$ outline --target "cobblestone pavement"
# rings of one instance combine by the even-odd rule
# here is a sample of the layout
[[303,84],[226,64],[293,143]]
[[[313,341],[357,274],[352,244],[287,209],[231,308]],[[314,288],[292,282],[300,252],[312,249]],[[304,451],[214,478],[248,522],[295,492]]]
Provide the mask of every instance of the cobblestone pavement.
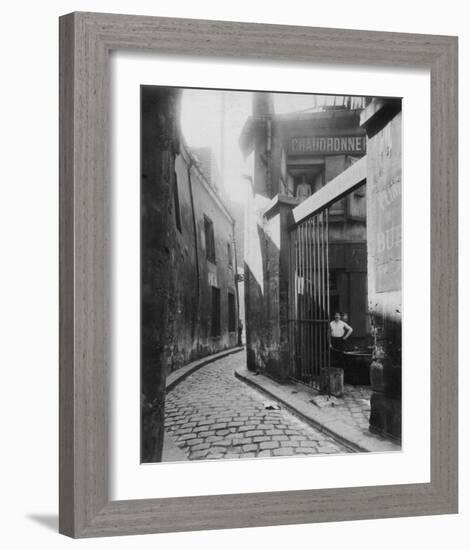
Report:
[[[349,415],[351,424],[355,424],[365,430],[368,430],[369,426],[371,388],[368,386],[356,386],[346,385],[344,388],[344,393],[342,399],[344,403],[344,408]],[[348,421],[347,416],[344,421]]]
[[229,356],[202,367],[181,382],[166,395],[166,430],[186,454],[189,460],[243,458],[340,453],[351,452],[346,448],[294,416],[284,409],[270,410],[265,408],[268,398],[234,377],[234,370],[245,362],[245,352],[240,352]]
[[359,386],[345,385],[343,396],[339,398],[322,395],[314,395],[314,390],[306,389],[298,384],[296,384],[293,393],[298,394],[305,402],[309,402],[327,411],[331,418],[336,418],[347,424],[357,427],[366,432],[370,431],[369,430],[370,402],[371,390],[370,386]]

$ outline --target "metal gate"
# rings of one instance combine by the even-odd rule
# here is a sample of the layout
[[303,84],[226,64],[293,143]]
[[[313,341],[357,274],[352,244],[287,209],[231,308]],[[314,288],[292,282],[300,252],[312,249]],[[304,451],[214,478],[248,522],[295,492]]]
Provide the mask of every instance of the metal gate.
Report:
[[302,221],[291,230],[290,299],[290,317],[291,377],[322,391],[327,391],[329,387],[330,355],[329,330],[330,313],[329,294],[328,212],[328,211],[328,207],[320,212]]

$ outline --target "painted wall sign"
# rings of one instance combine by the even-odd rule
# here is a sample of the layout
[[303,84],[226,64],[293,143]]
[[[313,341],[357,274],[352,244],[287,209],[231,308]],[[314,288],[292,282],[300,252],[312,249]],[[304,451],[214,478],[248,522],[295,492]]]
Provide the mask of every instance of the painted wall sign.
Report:
[[319,154],[323,155],[338,154],[365,154],[366,150],[366,137],[354,135],[352,136],[328,136],[306,137],[294,137],[289,140],[288,145],[288,150],[289,154],[296,155]]
[[375,280],[376,292],[385,292],[401,290],[402,208],[401,153],[401,115],[400,114],[373,138],[369,145],[371,171],[374,184],[369,187],[371,206],[368,222],[373,229],[373,237],[370,242],[375,265]]

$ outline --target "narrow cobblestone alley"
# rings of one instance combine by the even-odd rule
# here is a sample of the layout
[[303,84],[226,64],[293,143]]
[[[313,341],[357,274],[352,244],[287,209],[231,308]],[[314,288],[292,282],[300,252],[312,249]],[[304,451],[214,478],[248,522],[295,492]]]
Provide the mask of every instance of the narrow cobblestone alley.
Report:
[[234,377],[234,370],[245,362],[245,352],[239,352],[216,361],[201,368],[186,378],[167,394],[166,403],[166,430],[189,460],[221,459],[342,453],[351,452],[343,446],[321,432],[313,428],[284,409],[276,410],[266,409],[265,404],[269,399]]

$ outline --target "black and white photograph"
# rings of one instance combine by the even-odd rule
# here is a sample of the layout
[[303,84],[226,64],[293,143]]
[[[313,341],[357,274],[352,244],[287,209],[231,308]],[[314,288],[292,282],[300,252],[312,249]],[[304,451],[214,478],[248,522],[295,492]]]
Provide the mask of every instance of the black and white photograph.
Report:
[[372,0],[330,4],[299,0],[287,3],[191,1],[151,2],[65,0],[36,3],[22,1],[5,4],[3,33],[2,190],[2,402],[3,547],[66,550],[79,538],[85,550],[142,550],[152,544],[174,550],[284,550],[296,547],[360,550],[375,540],[382,550],[407,549],[415,540],[428,550],[440,550],[467,538],[470,514],[468,463],[470,402],[464,395],[470,384],[469,352],[461,320],[470,302],[470,250],[464,239],[470,232],[470,164],[463,153],[469,149],[467,92],[470,88],[470,28],[464,2],[422,4],[399,0],[383,8]]
[[184,88],[141,85],[141,462],[247,459],[400,451],[402,422],[401,340],[402,330],[402,157],[401,153],[402,111],[401,98]]

